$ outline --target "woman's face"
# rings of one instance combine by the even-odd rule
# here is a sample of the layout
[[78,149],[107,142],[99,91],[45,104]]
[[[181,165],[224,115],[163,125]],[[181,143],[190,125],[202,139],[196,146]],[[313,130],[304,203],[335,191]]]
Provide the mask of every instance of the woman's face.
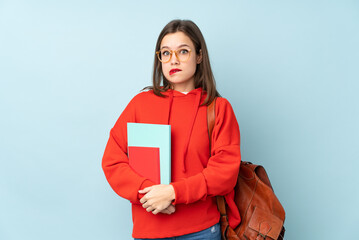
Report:
[[162,40],[160,46],[160,52],[168,54],[165,50],[172,51],[178,51],[179,54],[187,52],[185,51],[190,51],[188,60],[184,61],[180,61],[173,52],[170,61],[166,63],[162,63],[162,72],[165,77],[172,85],[174,90],[181,91],[190,91],[194,89],[194,75],[196,71],[196,66],[201,62],[202,58],[201,53],[197,56],[194,45],[191,40],[187,35],[182,32],[177,32],[175,33],[167,34]]

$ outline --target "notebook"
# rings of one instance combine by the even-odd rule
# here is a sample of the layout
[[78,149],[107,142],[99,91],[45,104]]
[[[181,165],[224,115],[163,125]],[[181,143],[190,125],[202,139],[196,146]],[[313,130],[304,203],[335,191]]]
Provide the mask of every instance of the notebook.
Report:
[[135,123],[127,123],[128,151],[129,165],[138,174],[149,179],[157,184],[169,184],[171,181],[171,125],[159,124]]

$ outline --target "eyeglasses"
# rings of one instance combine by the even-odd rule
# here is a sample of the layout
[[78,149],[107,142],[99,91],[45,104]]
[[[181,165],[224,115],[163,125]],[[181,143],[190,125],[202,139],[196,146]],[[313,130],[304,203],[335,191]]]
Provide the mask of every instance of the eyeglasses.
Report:
[[188,60],[190,56],[191,49],[184,49],[174,50],[176,51],[171,50],[163,49],[164,50],[156,51],[156,54],[158,58],[162,63],[166,63],[170,61],[172,57],[172,56],[174,52],[177,58],[180,62],[184,62]]

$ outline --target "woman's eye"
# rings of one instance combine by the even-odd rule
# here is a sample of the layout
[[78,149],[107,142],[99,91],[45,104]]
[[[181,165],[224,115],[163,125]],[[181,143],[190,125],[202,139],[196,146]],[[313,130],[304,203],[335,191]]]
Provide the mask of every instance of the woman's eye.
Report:
[[162,54],[164,56],[168,56],[170,54],[169,51],[163,51]]
[[189,51],[186,49],[182,49],[178,52],[181,54],[187,54]]

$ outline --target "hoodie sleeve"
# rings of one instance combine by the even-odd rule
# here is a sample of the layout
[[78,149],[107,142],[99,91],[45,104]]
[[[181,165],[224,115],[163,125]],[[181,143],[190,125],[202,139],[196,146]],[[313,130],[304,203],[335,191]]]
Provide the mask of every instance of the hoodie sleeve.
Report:
[[232,191],[236,183],[240,165],[241,158],[240,149],[240,136],[238,123],[233,110],[229,102],[224,98],[217,98],[215,110],[216,114],[215,119],[215,124],[213,130],[212,137],[211,156],[205,169],[200,173],[180,181],[171,183],[174,188],[176,197],[174,203],[175,204],[183,203],[188,204],[199,200],[204,199],[208,196],[225,195]]
[[136,204],[140,204],[139,200],[143,195],[139,194],[138,190],[142,189],[149,186],[154,185],[154,183],[140,176],[131,169],[129,165],[129,160],[127,154],[127,122],[135,122],[135,103],[136,97],[134,97],[126,107],[116,122],[113,128],[111,129],[110,134],[104,153],[102,160],[102,168],[107,180],[114,191],[120,196],[127,199]]

